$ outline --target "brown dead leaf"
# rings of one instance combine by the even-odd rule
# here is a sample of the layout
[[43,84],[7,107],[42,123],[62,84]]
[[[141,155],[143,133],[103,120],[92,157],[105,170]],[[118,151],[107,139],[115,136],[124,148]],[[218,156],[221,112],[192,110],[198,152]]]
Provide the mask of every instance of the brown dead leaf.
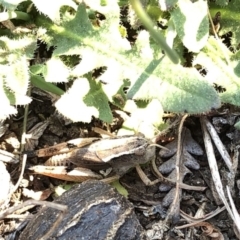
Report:
[[38,139],[40,138],[47,127],[49,123],[49,121],[47,120],[43,122],[37,123],[26,135],[26,139],[25,150],[27,151],[31,151],[35,149],[35,148],[38,144]]
[[202,222],[195,225],[196,226],[200,226],[202,231],[205,236],[210,237],[211,240],[224,240],[224,237],[220,231],[212,226],[210,223],[206,222]]

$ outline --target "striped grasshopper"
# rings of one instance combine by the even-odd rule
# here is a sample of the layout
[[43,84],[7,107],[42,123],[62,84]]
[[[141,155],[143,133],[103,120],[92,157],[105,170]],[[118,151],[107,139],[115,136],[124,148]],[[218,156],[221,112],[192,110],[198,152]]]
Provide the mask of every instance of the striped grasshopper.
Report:
[[90,179],[102,179],[103,177],[97,171],[105,169],[112,168],[114,173],[120,176],[126,173],[129,169],[141,164],[148,162],[154,158],[155,158],[155,148],[146,138],[138,136],[122,136],[124,137],[107,138],[103,139],[97,138],[88,138],[71,140],[67,142],[58,144],[51,147],[42,149],[35,151],[33,155],[40,157],[50,157],[43,166],[38,165],[31,168],[35,173],[45,175],[63,180],[81,182]]

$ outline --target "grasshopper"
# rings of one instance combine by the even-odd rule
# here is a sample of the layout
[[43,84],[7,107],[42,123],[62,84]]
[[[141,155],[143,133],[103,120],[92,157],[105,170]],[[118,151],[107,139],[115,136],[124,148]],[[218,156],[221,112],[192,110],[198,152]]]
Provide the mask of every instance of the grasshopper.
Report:
[[[88,138],[71,140],[65,143],[61,143],[51,147],[35,151],[33,155],[40,157],[51,156],[46,162],[44,166],[35,166],[30,169],[37,173],[64,180],[81,182],[90,179],[102,179],[102,176],[94,171],[105,169],[112,168],[115,174],[121,176],[126,173],[129,169],[134,167],[139,164],[143,164],[155,158],[155,147],[151,145],[150,141],[143,137],[139,136],[125,136],[121,137],[101,139],[97,138]],[[69,170],[72,165],[75,166],[73,170]]]

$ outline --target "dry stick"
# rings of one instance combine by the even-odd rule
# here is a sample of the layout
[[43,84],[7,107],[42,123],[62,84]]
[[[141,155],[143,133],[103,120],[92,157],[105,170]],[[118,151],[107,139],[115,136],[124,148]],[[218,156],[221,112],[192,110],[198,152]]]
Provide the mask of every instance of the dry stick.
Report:
[[2,206],[6,206],[7,204],[10,200],[12,195],[18,188],[21,182],[25,168],[26,162],[27,157],[26,154],[24,154],[22,162],[22,166],[20,175],[18,179],[18,182],[14,185],[16,186],[13,186],[9,194],[8,195],[7,199],[5,201],[2,205]]
[[227,183],[231,193],[233,194],[231,195],[235,195],[235,191],[234,190],[236,174],[238,173],[239,151],[240,145],[236,145],[238,146],[234,146],[233,153],[234,151],[232,158],[232,170],[228,175],[227,173],[227,177],[228,183]]
[[176,158],[176,191],[174,199],[171,205],[171,207],[167,216],[165,220],[165,222],[168,222],[169,218],[173,216],[176,211],[176,209],[179,205],[179,192],[181,180],[180,175],[180,165],[182,145],[182,134],[183,124],[185,120],[188,116],[186,113],[182,118],[180,122],[179,128],[178,131],[178,140]]
[[68,208],[66,205],[44,201],[33,200],[29,200],[17,206],[13,207],[10,208],[5,211],[0,213],[0,219],[2,219],[6,217],[8,215],[20,209],[30,205],[45,205],[43,206],[54,208],[60,211],[62,211],[61,212],[54,223],[50,229],[41,239],[41,240],[45,240],[49,239],[54,230],[60,223],[65,215]]
[[203,116],[202,120],[206,126],[208,131],[211,136],[213,141],[214,141],[215,145],[217,148],[222,157],[230,171],[231,173],[232,171],[232,162],[231,158],[228,153],[225,147],[222,143],[215,129],[212,125],[205,116],[204,118]]
[[[155,158],[154,158],[151,163],[152,165],[153,170],[155,174],[156,174],[159,179],[158,183],[159,182],[165,182],[169,183],[174,186],[176,185],[176,181],[172,180],[173,179],[165,178],[158,170],[155,162]],[[191,186],[183,183],[179,183],[180,188],[188,190],[201,191],[203,191],[207,188],[205,187],[195,186]]]
[[[231,159],[225,147],[222,143],[219,137],[211,123],[210,123],[206,117],[205,118],[204,116],[203,121],[206,125],[207,129],[211,136],[215,144],[223,159],[228,167],[230,171],[230,172],[228,175],[228,182],[227,191],[230,187],[231,193],[233,190],[234,184],[234,180],[235,178],[238,165],[238,158],[239,154],[238,150],[239,146],[236,146],[234,150],[234,154],[233,159]],[[232,214],[235,218],[235,221],[234,221],[239,232],[240,232],[240,227],[239,216],[234,212],[235,206],[233,202],[231,202],[232,197],[231,197],[230,193],[226,192],[228,193],[228,197],[231,204],[231,210]]]
[[19,176],[18,181],[13,188],[10,194],[12,195],[18,188],[22,180],[26,164],[27,156],[28,155],[24,154],[22,160],[21,168],[21,172]]
[[32,205],[45,205],[45,206],[57,209],[63,212],[65,212],[67,210],[67,206],[60,204],[45,201],[33,200],[28,200],[23,203],[17,206],[11,207],[4,211],[0,213],[0,219],[4,219],[7,215],[11,214],[16,211],[27,206]]
[[220,175],[219,173],[217,164],[212,144],[211,139],[207,131],[207,128],[205,124],[206,122],[206,117],[203,117],[203,115],[200,119],[201,125],[203,132],[204,143],[207,156],[210,169],[212,178],[216,189],[218,194],[220,198],[224,204],[227,210],[233,221],[234,221],[234,217],[231,210],[226,198],[224,194],[223,186],[222,185]]
[[181,217],[182,217],[189,222],[191,222],[191,223],[180,226],[174,227],[177,229],[181,229],[194,226],[197,224],[212,218],[220,213],[226,209],[224,205],[223,207],[219,208],[218,208],[212,212],[208,214],[207,214],[203,217],[197,219],[192,217],[188,215],[182,211],[180,210]]
[[235,205],[231,195],[229,187],[227,185],[227,192],[230,203],[232,210],[232,211],[234,218],[234,223],[236,227],[238,232],[236,234],[238,237],[240,234],[240,217]]

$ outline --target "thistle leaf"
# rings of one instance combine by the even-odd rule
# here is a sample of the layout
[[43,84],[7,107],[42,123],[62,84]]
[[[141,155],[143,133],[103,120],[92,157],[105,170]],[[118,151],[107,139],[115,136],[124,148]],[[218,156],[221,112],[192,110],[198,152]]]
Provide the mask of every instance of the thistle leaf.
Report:
[[179,36],[183,42],[184,46],[190,50],[188,51],[199,52],[202,47],[203,48],[207,41],[209,33],[209,23],[207,15],[208,11],[208,6],[206,1],[201,0],[194,2],[187,0],[178,1],[178,8],[174,9],[171,14],[177,32]]
[[68,82],[69,72],[70,74],[69,70],[59,58],[55,57],[56,58],[52,58],[46,62],[46,68],[44,72],[43,71],[43,75],[45,78],[46,82],[58,83],[59,82]]
[[144,102],[138,103],[138,105],[132,100],[128,100],[124,108],[125,111],[131,113],[131,116],[126,119],[123,124],[122,128],[118,133],[118,135],[128,135],[141,132],[145,135],[145,137],[150,139],[154,137],[156,135],[156,131],[158,128],[163,122],[162,118],[163,116],[163,109],[159,100],[155,99],[153,99],[148,103]]
[[240,29],[239,20],[240,4],[240,0],[234,0],[230,1],[226,1],[225,5],[223,0],[221,1],[223,1],[221,6],[218,6],[219,0],[218,3],[209,2],[210,12],[213,17],[217,12],[221,12],[221,19],[220,23],[221,27],[219,32],[217,33],[221,36],[224,34],[231,32],[232,34],[231,39],[231,43],[234,48],[237,48],[240,41]]
[[[55,105],[59,112],[73,121],[90,122],[93,116],[99,118],[101,113],[103,115],[102,118],[107,122],[111,122],[112,118],[109,119],[105,116],[109,116],[109,112],[111,114],[110,108],[104,109],[106,105],[107,99],[104,95],[100,88],[96,91],[97,84],[92,83],[90,89],[90,83],[86,78],[82,78],[74,81],[72,87],[57,101]],[[74,106],[74,111],[73,109]]]
[[[217,41],[214,37],[210,37],[206,45],[201,53],[199,53],[193,63],[202,65],[207,71],[207,73],[205,77],[210,83],[214,83],[221,87],[225,88],[225,91],[219,94],[221,98],[222,102],[229,103],[234,104],[232,105],[240,106],[240,83],[238,74],[238,69],[239,61],[235,61],[236,56],[232,54],[226,46],[222,43]],[[228,57],[232,57],[233,61],[230,61],[230,65],[226,62],[225,57],[223,50]]]
[[10,64],[12,65],[8,66],[8,71],[5,77],[5,79],[7,87],[17,94],[26,95],[29,82],[28,63],[26,59],[26,58],[23,57],[19,59],[19,61]]
[[[185,68],[180,65],[176,65],[170,62],[162,53],[161,49],[149,41],[149,34],[145,31],[139,32],[135,45],[132,48],[127,39],[123,38],[119,30],[120,14],[120,9],[116,1],[109,1],[107,5],[101,6],[99,1],[87,1],[88,6],[105,15],[106,19],[102,21],[100,26],[97,27],[93,25],[88,17],[85,4],[80,4],[76,13],[69,18],[63,18],[61,25],[56,25],[48,20],[43,16],[39,16],[37,23],[47,28],[38,32],[39,37],[50,46],[57,46],[52,55],[56,58],[65,55],[78,55],[81,60],[79,64],[73,68],[70,74],[78,78],[84,77],[83,75],[100,67],[104,67],[104,72],[95,80],[99,82],[99,92],[102,97],[100,108],[108,110],[100,117],[95,100],[94,101],[95,110],[91,109],[88,113],[92,112],[94,116],[98,116],[102,119],[109,121],[111,118],[108,111],[109,107],[107,100],[114,102],[115,97],[121,90],[125,79],[129,80],[130,87],[127,93],[127,99],[142,100],[149,102],[157,98],[164,111],[170,111],[180,113],[186,112],[193,113],[200,113],[209,111],[213,108],[219,108],[220,102],[217,93],[211,85],[193,68]],[[90,116],[83,121],[90,121]],[[65,106],[69,105],[71,101],[68,101]],[[60,112],[68,113],[59,109]],[[77,117],[73,121],[81,118]],[[71,105],[76,103],[72,101]],[[81,104],[86,107],[87,105]]]
[[48,0],[32,0],[32,1],[38,10],[39,11],[44,14],[48,16],[51,20],[55,22],[59,22],[60,20],[60,8],[63,6],[69,6],[73,8],[75,11],[77,8],[76,2],[75,4],[74,1],[70,0],[58,0],[51,4]]

